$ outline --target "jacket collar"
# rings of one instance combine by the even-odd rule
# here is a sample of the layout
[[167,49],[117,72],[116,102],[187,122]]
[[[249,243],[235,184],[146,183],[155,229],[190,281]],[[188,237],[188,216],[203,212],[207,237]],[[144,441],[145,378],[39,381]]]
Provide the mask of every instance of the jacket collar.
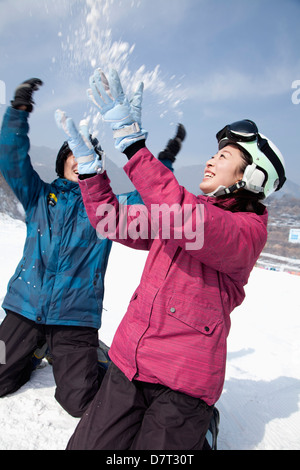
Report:
[[79,193],[80,191],[79,184],[63,178],[58,178],[52,182],[61,190],[72,191],[77,192]]

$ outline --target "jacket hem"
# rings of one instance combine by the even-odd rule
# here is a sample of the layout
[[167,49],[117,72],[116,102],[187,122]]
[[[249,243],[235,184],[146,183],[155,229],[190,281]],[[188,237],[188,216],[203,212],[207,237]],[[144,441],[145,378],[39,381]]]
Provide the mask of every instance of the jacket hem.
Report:
[[98,330],[101,326],[101,324],[88,321],[87,322],[81,321],[80,322],[71,320],[62,320],[56,319],[52,321],[47,321],[47,319],[42,321],[37,321],[36,316],[28,312],[24,312],[12,305],[6,303],[2,305],[4,311],[8,310],[13,312],[33,322],[37,325],[54,326],[69,326],[88,327],[93,328]]

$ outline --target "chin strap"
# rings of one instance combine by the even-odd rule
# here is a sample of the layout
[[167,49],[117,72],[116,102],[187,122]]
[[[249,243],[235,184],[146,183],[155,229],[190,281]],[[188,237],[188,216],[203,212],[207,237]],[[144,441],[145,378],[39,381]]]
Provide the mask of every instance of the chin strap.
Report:
[[204,195],[212,197],[217,197],[222,195],[229,194],[233,193],[245,187],[246,186],[246,182],[242,180],[237,182],[231,186],[227,188],[223,186],[219,186],[216,190],[210,193],[207,193]]
[[247,190],[256,194],[265,192],[263,185],[266,177],[262,170],[258,168],[256,164],[252,163],[252,164],[247,166],[244,172],[242,180],[237,182],[231,186],[227,188],[223,186],[219,186],[216,190],[210,193],[206,194],[207,196],[216,197],[227,194],[233,193],[243,188],[247,189]]

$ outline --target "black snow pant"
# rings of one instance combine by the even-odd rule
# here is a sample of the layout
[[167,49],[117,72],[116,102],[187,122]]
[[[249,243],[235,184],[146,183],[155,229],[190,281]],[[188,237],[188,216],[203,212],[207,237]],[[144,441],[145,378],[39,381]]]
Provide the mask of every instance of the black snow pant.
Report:
[[7,314],[0,326],[0,340],[5,346],[5,364],[0,363],[0,398],[16,391],[29,380],[32,372],[32,355],[35,350],[47,342],[53,358],[53,373],[56,385],[55,398],[68,413],[75,417],[81,417],[97,392],[104,375],[98,365],[97,355],[98,341],[98,330],[93,328],[76,326],[46,325],[39,325],[16,313],[7,310]]
[[98,392],[88,409],[81,419],[67,446],[67,450],[202,450],[213,411],[213,407],[208,406],[204,401],[170,389],[162,385],[136,381],[129,381],[123,373],[117,368],[115,364],[111,363]]

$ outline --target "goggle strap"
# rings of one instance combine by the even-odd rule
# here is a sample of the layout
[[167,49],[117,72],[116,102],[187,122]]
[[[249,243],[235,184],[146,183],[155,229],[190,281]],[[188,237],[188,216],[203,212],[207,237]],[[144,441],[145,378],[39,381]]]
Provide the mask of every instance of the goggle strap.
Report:
[[283,185],[286,180],[284,167],[283,167],[282,163],[270,146],[267,140],[262,138],[258,133],[258,135],[257,142],[258,146],[262,153],[264,153],[270,161],[274,167],[278,175],[279,179],[279,184],[275,191],[278,191]]

